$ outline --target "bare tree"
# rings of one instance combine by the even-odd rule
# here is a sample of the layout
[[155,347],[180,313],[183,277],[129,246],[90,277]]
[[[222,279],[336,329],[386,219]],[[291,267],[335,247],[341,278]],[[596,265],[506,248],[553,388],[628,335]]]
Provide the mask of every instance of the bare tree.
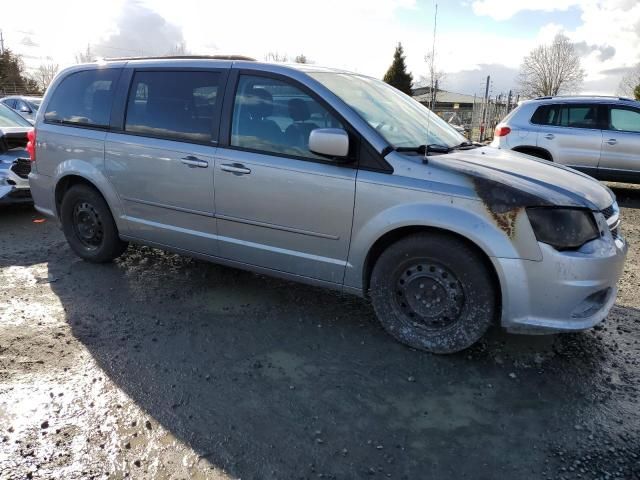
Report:
[[640,92],[640,62],[629,72],[622,78],[620,85],[618,89],[620,95],[629,97],[634,98],[638,100],[640,96],[638,95]]
[[41,64],[35,72],[34,74],[34,78],[38,83],[39,86],[43,91],[47,89],[49,85],[52,81],[57,73],[59,69],[59,64],[55,63],[47,63],[45,64]]
[[94,61],[94,56],[91,51],[90,44],[87,44],[87,47],[85,52],[76,52],[75,57],[76,63],[89,63]]
[[527,97],[550,96],[572,92],[578,89],[582,83],[585,75],[584,71],[581,67],[580,59],[573,45],[565,35],[557,34],[551,45],[541,45],[532,50],[522,63],[518,80],[523,96]]
[[442,70],[439,70],[435,60],[435,55],[429,52],[424,58],[424,60],[427,65],[427,75],[420,79],[430,88],[431,98],[430,106],[433,108],[436,101],[437,93],[438,91],[442,90],[443,79],[447,76]]
[[280,62],[286,62],[290,59],[289,58],[287,54],[280,54],[280,53],[276,51],[274,52],[268,52],[265,56],[265,61]]
[[166,56],[179,56],[190,55],[190,53],[186,46],[186,42],[182,41],[178,43],[170,50],[170,51],[166,53]]
[[303,54],[302,54],[295,56],[294,61],[295,63],[304,64],[309,64],[314,62],[310,60],[310,59]]

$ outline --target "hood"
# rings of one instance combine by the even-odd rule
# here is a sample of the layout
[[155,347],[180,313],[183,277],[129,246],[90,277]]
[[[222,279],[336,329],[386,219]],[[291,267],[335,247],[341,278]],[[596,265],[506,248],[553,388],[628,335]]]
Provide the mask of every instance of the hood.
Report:
[[502,189],[522,194],[522,206],[551,206],[549,205],[584,207],[594,210],[602,210],[610,206],[615,200],[613,192],[594,178],[562,165],[510,151],[501,150],[491,147],[483,147],[469,150],[460,150],[444,155],[429,156],[429,165],[461,172],[473,177],[475,187],[481,197],[489,190],[495,190],[491,185],[499,184]]

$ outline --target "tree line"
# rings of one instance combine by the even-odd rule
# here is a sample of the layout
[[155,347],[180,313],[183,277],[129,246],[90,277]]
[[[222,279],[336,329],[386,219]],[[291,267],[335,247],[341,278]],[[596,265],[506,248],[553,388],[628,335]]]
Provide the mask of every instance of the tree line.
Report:
[[[582,84],[585,76],[578,53],[568,37],[562,34],[558,34],[549,45],[541,45],[532,50],[523,60],[517,81],[521,96],[525,98],[532,98],[544,96],[552,96],[576,92]],[[411,96],[413,85],[413,76],[407,69],[403,47],[399,42],[395,49],[392,63],[382,79],[387,83]],[[619,88],[622,94],[640,100],[640,63],[624,77]],[[437,90],[443,76],[442,72],[438,72],[434,65],[433,59],[428,56],[424,58],[428,65],[428,78],[431,88]]]
[[[532,50],[523,60],[517,81],[522,98],[531,98],[543,96],[553,96],[577,91],[583,83],[585,73],[581,65],[580,58],[574,46],[565,35],[558,34],[549,45],[541,45]],[[7,47],[0,54],[0,92],[14,92],[36,94],[42,94],[58,72],[59,65],[53,62],[42,64],[32,73],[28,73],[20,55],[15,54]],[[382,80],[410,96],[414,85],[413,77],[407,68],[403,45],[399,42],[395,49],[392,62]],[[640,63],[623,78],[619,89],[621,94],[640,100]],[[440,90],[444,73],[438,71],[431,56],[427,55],[425,59],[428,66],[427,80],[432,89]],[[303,54],[292,57],[275,52],[270,52],[265,56],[265,60],[279,62],[292,60],[297,63],[313,63]],[[76,62],[81,63],[93,61],[91,49],[88,45],[86,51],[76,53]],[[186,52],[184,45],[180,47]]]

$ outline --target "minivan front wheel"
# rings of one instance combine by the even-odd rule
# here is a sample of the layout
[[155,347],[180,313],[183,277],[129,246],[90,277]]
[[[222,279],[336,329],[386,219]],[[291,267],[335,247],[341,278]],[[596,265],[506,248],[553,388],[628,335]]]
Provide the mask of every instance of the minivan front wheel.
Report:
[[435,353],[454,353],[469,347],[481,338],[495,319],[498,304],[493,279],[481,255],[463,241],[453,236],[439,233],[422,233],[406,237],[391,245],[379,257],[372,271],[370,294],[374,309],[385,330],[401,342],[415,348]]
[[64,195],[62,201],[60,215],[63,231],[70,246],[77,255],[90,262],[101,263],[110,261],[121,255],[126,249],[128,244],[120,239],[114,219],[106,202],[99,192],[86,185],[73,185]]

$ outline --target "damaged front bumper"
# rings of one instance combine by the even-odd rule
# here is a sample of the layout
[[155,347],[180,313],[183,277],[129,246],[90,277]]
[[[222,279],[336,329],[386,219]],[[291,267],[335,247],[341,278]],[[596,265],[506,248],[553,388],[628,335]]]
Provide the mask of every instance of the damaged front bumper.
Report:
[[584,245],[580,249],[572,251],[559,251],[548,245],[539,243],[543,260],[537,261],[519,259],[493,258],[494,264],[502,283],[502,326],[512,332],[533,334],[583,330],[593,327],[605,318],[614,304],[617,294],[617,283],[622,273],[628,248],[624,238],[615,230],[608,230],[606,220],[602,218],[598,220],[604,232],[603,236]]
[[0,158],[0,205],[28,203],[33,203],[30,191],[28,177],[30,166],[28,159],[17,158]]

